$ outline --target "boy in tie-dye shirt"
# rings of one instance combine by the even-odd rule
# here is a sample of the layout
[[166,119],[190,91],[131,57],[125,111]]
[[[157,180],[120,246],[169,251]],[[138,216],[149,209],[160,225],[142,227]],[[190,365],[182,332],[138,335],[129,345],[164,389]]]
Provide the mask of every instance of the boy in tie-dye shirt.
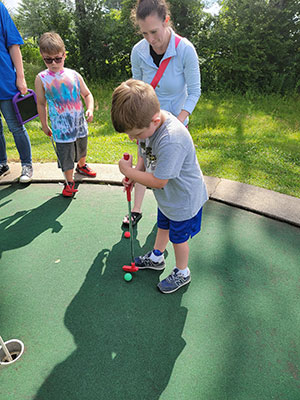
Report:
[[[39,115],[44,133],[48,136],[53,136],[56,146],[59,163],[65,176],[66,180],[62,194],[66,197],[72,197],[77,190],[73,179],[74,163],[76,160],[77,164],[76,171],[84,175],[91,177],[95,177],[96,173],[90,169],[86,163],[88,126],[87,128],[87,122],[91,122],[93,118],[94,102],[93,97],[80,74],[73,70],[64,67],[64,63],[66,56],[64,43],[60,36],[54,32],[47,32],[42,35],[40,39],[40,52],[46,65],[48,68],[37,75],[35,82],[35,87],[37,98],[37,104]],[[49,115],[51,123],[51,129],[48,124],[47,111],[47,103],[49,110]],[[83,97],[87,110],[85,114],[81,99],[81,95]]]

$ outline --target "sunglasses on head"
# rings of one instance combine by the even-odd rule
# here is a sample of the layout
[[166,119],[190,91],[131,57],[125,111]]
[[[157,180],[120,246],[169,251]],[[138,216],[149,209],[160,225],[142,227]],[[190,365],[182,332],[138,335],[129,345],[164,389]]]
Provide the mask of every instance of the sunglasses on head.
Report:
[[44,58],[43,58],[47,65],[48,64],[52,64],[54,60],[55,63],[60,63],[62,61],[63,57],[56,57],[54,58],[46,57]]

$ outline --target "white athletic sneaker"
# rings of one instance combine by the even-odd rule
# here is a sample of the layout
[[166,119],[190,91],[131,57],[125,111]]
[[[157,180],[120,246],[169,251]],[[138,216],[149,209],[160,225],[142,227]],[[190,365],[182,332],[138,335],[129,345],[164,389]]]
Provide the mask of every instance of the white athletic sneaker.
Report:
[[31,181],[32,179],[33,173],[33,169],[32,165],[24,165],[23,167],[22,165],[22,170],[21,175],[19,181],[21,183],[27,183]]

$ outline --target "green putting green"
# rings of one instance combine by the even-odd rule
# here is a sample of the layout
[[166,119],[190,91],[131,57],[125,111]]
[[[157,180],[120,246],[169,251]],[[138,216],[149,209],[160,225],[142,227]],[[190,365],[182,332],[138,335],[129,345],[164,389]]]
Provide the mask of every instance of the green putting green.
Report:
[[[204,206],[202,232],[190,241],[190,267],[192,274],[191,284],[172,294],[163,295],[155,288],[158,281],[169,274],[174,265],[172,246],[167,248],[167,268],[164,272],[142,271],[134,273],[131,282],[125,282],[122,266],[131,262],[129,239],[124,238],[120,222],[127,211],[126,196],[121,187],[81,184],[74,200],[61,197],[62,187],[56,184],[32,184],[26,187],[15,184],[0,187],[0,335],[6,340],[15,338],[24,341],[26,351],[18,361],[8,366],[0,366],[0,400],[257,400],[300,400],[300,315],[299,311],[300,289],[300,229],[295,227],[219,203],[210,201]],[[135,256],[152,249],[156,230],[156,205],[152,191],[147,191],[141,220],[133,234]]]

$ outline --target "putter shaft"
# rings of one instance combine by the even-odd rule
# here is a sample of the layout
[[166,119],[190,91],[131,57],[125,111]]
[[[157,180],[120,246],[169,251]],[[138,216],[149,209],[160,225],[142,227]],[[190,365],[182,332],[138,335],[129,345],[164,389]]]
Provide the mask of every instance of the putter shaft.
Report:
[[[134,262],[134,257],[133,240],[133,229],[132,225],[131,208],[131,200],[128,200],[128,207],[129,223],[130,241],[131,252],[132,262]],[[131,189],[131,187],[129,187],[125,190],[130,191]]]

